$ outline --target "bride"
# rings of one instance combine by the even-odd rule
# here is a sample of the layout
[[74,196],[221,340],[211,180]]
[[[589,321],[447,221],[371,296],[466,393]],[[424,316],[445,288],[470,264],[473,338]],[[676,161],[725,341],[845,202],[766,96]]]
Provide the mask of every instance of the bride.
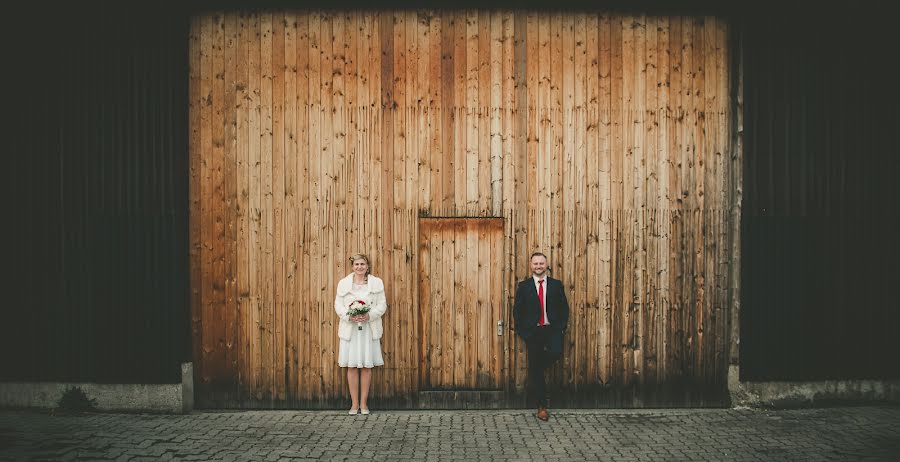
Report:
[[[387,307],[383,280],[370,274],[369,258],[362,254],[355,254],[349,258],[352,265],[353,272],[341,280],[336,287],[335,311],[340,318],[338,332],[340,343],[338,361],[339,367],[347,367],[347,376],[351,397],[350,415],[355,415],[359,412],[364,415],[369,415],[367,399],[371,381],[373,367],[384,365],[380,343],[383,330],[382,318]],[[348,312],[351,303],[362,300],[369,309],[368,313],[351,317]]]

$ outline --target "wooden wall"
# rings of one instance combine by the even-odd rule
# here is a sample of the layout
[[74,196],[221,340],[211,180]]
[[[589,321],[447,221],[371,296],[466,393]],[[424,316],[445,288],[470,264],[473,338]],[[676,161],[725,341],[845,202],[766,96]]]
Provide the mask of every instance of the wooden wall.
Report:
[[470,11],[281,11],[208,13],[192,18],[190,41],[190,220],[192,320],[199,402],[210,406],[343,407],[347,384],[336,362],[338,339],[333,303],[336,282],[350,271],[346,257],[358,250],[371,255],[374,273],[387,280],[389,304],[382,344],[387,365],[375,373],[374,395],[377,402],[414,407],[420,385],[419,228],[421,217],[500,217],[504,219],[502,313],[507,316],[501,380],[508,397],[520,396],[525,384],[525,350],[511,328],[509,316],[515,282],[528,274],[528,255],[538,249],[548,254],[554,276],[564,281],[573,311],[564,358],[554,370],[554,384],[595,405],[675,405],[715,403],[724,387],[727,365],[733,211],[740,159],[732,151],[728,24],[715,17],[663,17],[596,12]]

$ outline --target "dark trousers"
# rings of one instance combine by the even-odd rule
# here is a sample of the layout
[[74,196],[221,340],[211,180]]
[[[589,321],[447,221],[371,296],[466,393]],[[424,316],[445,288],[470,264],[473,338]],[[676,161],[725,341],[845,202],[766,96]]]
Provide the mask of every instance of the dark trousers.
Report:
[[528,353],[528,373],[529,387],[528,392],[531,401],[540,407],[545,407],[548,403],[547,389],[545,379],[545,370],[561,357],[560,353],[550,351],[550,345],[551,327],[537,327],[532,335],[526,342]]

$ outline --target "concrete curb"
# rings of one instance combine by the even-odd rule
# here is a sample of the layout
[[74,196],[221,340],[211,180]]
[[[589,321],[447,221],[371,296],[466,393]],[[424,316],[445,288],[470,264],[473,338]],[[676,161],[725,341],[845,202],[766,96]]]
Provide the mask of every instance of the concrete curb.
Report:
[[847,380],[788,382],[748,382],[740,381],[739,366],[730,366],[728,377],[728,386],[733,406],[790,408],[791,407],[807,407],[833,403],[871,403],[875,402],[900,403],[900,380]]
[[193,384],[193,370],[192,363],[185,363],[181,365],[182,373],[182,383],[174,384],[108,384],[65,382],[0,382],[0,407],[17,408],[56,408],[61,397],[68,387],[79,387],[89,399],[95,400],[97,409],[104,411],[147,412],[182,414],[191,412],[194,407]]

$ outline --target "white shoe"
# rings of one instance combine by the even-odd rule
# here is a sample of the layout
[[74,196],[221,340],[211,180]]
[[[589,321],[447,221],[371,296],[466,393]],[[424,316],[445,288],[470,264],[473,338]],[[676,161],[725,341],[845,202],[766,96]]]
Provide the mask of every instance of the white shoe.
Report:
[[362,415],[369,415],[370,413],[369,409],[365,408],[362,408],[360,411]]
[[350,409],[348,414],[351,415],[357,415],[358,411],[357,409]]

